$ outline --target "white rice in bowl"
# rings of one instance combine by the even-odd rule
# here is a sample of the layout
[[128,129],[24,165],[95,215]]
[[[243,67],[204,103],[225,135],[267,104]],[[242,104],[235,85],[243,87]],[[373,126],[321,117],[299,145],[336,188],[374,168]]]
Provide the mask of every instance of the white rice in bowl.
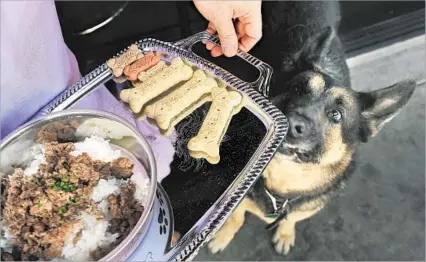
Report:
[[[75,197],[66,203],[66,208],[63,206],[54,212],[52,210],[58,206],[56,202],[50,203],[50,198],[38,195],[34,199],[30,198],[34,202],[36,207],[30,207],[29,215],[36,216],[37,212],[44,208],[53,214],[59,214],[61,218],[77,220],[63,235],[63,244],[59,255],[47,259],[56,261],[71,260],[87,261],[93,259],[92,252],[104,249],[111,250],[126,236],[120,232],[108,232],[113,226],[121,221],[125,222],[126,216],[120,213],[125,209],[117,207],[118,200],[123,198],[122,194],[132,192],[133,206],[140,207],[146,206],[148,198],[150,181],[143,167],[124,151],[111,146],[110,142],[99,136],[89,136],[82,142],[73,143],[73,150],[68,153],[71,159],[84,158],[86,154],[95,163],[105,163],[112,173],[95,180],[96,184],[90,185],[94,181],[85,182],[83,177],[77,177],[78,183],[73,185],[71,182],[77,172],[71,168],[80,164],[71,163],[69,170],[65,171],[61,181],[56,180],[54,189],[48,188],[45,192],[52,192],[58,196],[58,201],[65,196],[72,196],[88,182],[90,189],[90,194],[82,197]],[[52,174],[45,170],[49,163],[49,144],[38,144],[31,148],[32,160],[24,171],[16,170],[9,178],[9,188],[16,186],[19,180],[21,184],[32,183],[46,184],[39,182]],[[8,197],[2,202],[6,204],[4,210],[5,215],[2,222],[2,232],[0,240],[1,247],[3,252],[11,252],[12,245],[10,240],[14,237],[10,231],[18,230],[14,226],[9,228],[13,215],[12,203],[14,195],[8,192],[1,197]],[[134,164],[131,176],[114,177],[113,173],[118,171],[114,165],[119,165],[124,157],[130,159]],[[89,203],[90,208],[79,210],[81,201]],[[47,231],[39,234],[48,234],[53,230],[63,229],[64,225],[57,227],[52,227]],[[78,209],[72,218],[66,217],[67,213]],[[51,176],[58,176],[61,171],[54,171]],[[143,211],[131,211],[133,215],[142,213]],[[100,170],[99,174],[104,175]],[[83,186],[79,185],[81,181]],[[122,192],[123,188],[126,192]],[[22,177],[21,172],[25,178]]]

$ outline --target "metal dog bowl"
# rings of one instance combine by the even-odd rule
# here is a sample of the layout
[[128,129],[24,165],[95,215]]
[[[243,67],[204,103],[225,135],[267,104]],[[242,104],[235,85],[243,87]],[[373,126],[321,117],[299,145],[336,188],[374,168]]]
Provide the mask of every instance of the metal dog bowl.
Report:
[[[140,134],[136,128],[118,116],[103,111],[93,110],[65,110],[36,119],[26,124],[9,135],[1,142],[0,149],[0,172],[4,174],[13,172],[13,166],[26,166],[31,159],[28,153],[30,147],[36,144],[36,135],[38,130],[44,126],[54,124],[64,124],[72,122],[78,127],[69,134],[67,132],[67,139],[71,137],[72,142],[80,141],[92,135],[100,136],[110,141],[111,146],[119,148],[128,157],[133,160],[136,169],[140,168],[141,173],[145,173],[149,181],[149,191],[148,198],[144,200],[144,211],[136,225],[125,239],[111,252],[100,260],[105,261],[122,261],[128,259],[140,244],[146,235],[150,226],[155,226],[157,216],[161,215],[163,221],[155,230],[157,237],[156,245],[164,247],[161,249],[164,253],[171,237],[173,223],[170,206],[168,199],[160,185],[157,182],[156,165],[154,156],[150,146],[144,137]],[[167,222],[167,227],[163,225],[165,219]],[[146,252],[148,255],[152,250]],[[151,223],[154,219],[155,223]]]

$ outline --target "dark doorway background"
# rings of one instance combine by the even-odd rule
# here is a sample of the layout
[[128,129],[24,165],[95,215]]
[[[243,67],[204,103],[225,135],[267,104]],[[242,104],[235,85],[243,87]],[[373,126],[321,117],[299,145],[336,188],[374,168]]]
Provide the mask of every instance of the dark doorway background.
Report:
[[[166,41],[174,41],[205,29],[206,23],[198,13],[191,1],[57,1],[56,5],[65,40],[79,62],[81,73],[85,74],[131,43],[142,38],[151,37]],[[340,35],[349,57],[384,44],[424,33],[425,29],[425,1],[340,1],[342,19],[340,29]],[[101,23],[116,14],[114,19],[103,27],[89,34],[81,35],[76,34]]]
[[[86,74],[125,47],[134,42],[144,38],[151,37],[166,41],[176,41],[206,28],[206,22],[198,13],[191,1],[94,1],[76,1],[70,2],[58,1],[56,4],[63,33],[66,42],[77,58],[82,74]],[[341,1],[341,21],[339,33],[347,55],[349,57],[395,42],[425,33],[425,1]],[[199,211],[208,209],[216,198],[215,194],[211,194],[206,188],[216,191],[217,195],[222,194],[217,190],[218,180],[213,176],[194,187],[202,176],[197,177],[185,171],[180,173],[176,171],[162,182],[171,199],[176,219],[178,218],[177,230],[181,232],[187,232],[197,218],[195,212],[199,215],[206,211]],[[236,65],[231,68],[226,68],[238,76],[238,71],[248,71]],[[203,202],[197,196],[198,192],[203,192],[211,198]],[[90,33],[88,29],[93,28],[112,18],[114,18],[104,26]],[[194,195],[189,196],[191,190],[179,190],[182,188],[191,188]],[[225,163],[224,170],[233,172]],[[180,201],[181,197],[192,201]],[[186,202],[194,206],[189,209]],[[243,139],[241,143],[246,144],[247,139]],[[199,52],[205,51],[201,45]],[[252,130],[260,131],[260,127]],[[257,139],[262,135],[255,135]],[[236,153],[230,151],[232,156]],[[181,179],[185,176],[189,179]]]

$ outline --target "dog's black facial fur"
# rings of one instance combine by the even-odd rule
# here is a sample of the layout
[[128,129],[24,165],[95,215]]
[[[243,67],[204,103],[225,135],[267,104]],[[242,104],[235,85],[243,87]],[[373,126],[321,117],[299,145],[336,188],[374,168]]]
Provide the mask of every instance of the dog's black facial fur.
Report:
[[350,89],[331,86],[324,80],[324,87],[319,90],[311,89],[309,82],[315,77],[319,79],[324,76],[318,73],[306,72],[298,75],[284,86],[284,92],[273,101],[289,119],[289,130],[285,141],[280,148],[279,152],[286,155],[295,155],[294,160],[298,162],[307,162],[318,163],[325,152],[325,143],[331,132],[339,131],[343,143],[349,147],[355,149],[359,142],[367,142],[368,138],[373,136],[407,104],[415,89],[416,83],[411,80],[402,81],[390,87],[367,93],[359,93]]
[[296,162],[304,162],[319,163],[326,150],[326,144],[331,142],[327,140],[331,132],[340,132],[344,143],[351,147],[357,143],[359,139],[357,134],[353,132],[363,123],[361,116],[360,107],[356,99],[356,93],[350,89],[338,87],[334,87],[328,77],[318,72],[311,71],[307,71],[299,74],[284,85],[282,94],[275,98],[274,102],[278,107],[289,119],[289,129],[285,141],[280,148],[280,153],[287,155],[293,155]]
[[[336,141],[330,141],[330,132],[340,132],[344,144],[353,149],[361,142],[366,142],[368,137],[372,136],[406,104],[414,91],[415,83],[408,81],[402,82],[386,89],[368,93],[358,93],[350,89],[350,82],[349,73],[342,46],[336,32],[340,16],[338,3],[334,1],[317,1],[313,2],[299,1],[284,1],[280,2],[265,2],[271,12],[265,30],[265,39],[268,34],[273,34],[268,43],[263,43],[264,47],[269,45],[270,50],[280,50],[274,58],[267,54],[257,54],[271,63],[276,70],[271,92],[272,100],[277,107],[288,117],[290,125],[286,140],[280,148],[279,152],[290,157],[297,162],[319,163],[326,152],[326,145]],[[321,86],[313,87],[311,81],[322,81]]]
[[[353,149],[361,142],[367,142],[368,138],[373,136],[407,104],[415,89],[416,83],[410,80],[400,82],[390,87],[367,93],[360,93],[349,89],[331,85],[332,81],[327,80],[327,76],[311,71],[307,71],[298,75],[284,85],[282,94],[274,99],[274,103],[289,118],[289,128],[286,139],[280,148],[279,152],[289,156],[294,156],[294,161],[318,163],[325,152],[326,141],[331,132],[339,132],[344,144]],[[312,82],[316,79],[324,79],[322,86],[312,87]]]
[[[306,86],[312,73],[322,74],[327,86],[343,86],[350,87],[349,74],[342,46],[336,32],[340,19],[340,9],[337,1],[280,1],[278,2],[263,2],[263,17],[269,17],[264,20],[263,38],[259,44],[259,49],[263,52],[252,51],[255,55],[267,62],[275,69],[270,94],[273,101],[290,119],[290,124],[297,119],[310,127],[314,125],[321,125],[321,122],[313,122],[310,117],[291,112],[290,107],[310,103],[312,98]],[[292,139],[291,133],[288,137],[289,142],[295,142],[303,140],[305,144],[295,147],[289,143],[283,145],[280,149],[281,153],[294,156],[294,160],[298,162],[310,162],[317,163],[324,149],[323,144],[318,142],[321,126],[312,127],[302,137],[299,134],[298,139]],[[293,130],[297,130],[297,126],[293,124]]]

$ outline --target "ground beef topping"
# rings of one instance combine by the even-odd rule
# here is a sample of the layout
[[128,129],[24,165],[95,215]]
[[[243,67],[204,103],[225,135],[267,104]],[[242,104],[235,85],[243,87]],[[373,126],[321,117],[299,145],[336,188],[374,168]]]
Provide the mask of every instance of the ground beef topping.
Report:
[[[26,176],[23,169],[16,168],[10,176],[2,175],[1,214],[3,222],[14,237],[11,241],[14,248],[12,253],[2,250],[1,260],[49,260],[60,256],[65,243],[78,222],[82,211],[98,219],[103,217],[100,207],[90,199],[92,191],[99,181],[112,176],[116,178],[129,178],[133,173],[133,164],[131,160],[123,157],[109,163],[92,160],[86,152],[76,157],[70,154],[74,149],[74,145],[70,142],[78,123],[71,122],[66,125],[48,125],[42,128],[37,136],[38,140],[44,146],[45,164],[40,164],[39,170],[34,175]],[[120,195],[112,194],[107,197],[108,209],[112,215],[109,225],[108,232],[120,234],[117,240],[110,246],[94,251],[92,255],[94,259],[99,259],[122,241],[136,224],[143,211],[143,207],[134,199],[135,185],[130,180],[120,187]],[[77,236],[73,241],[79,241]]]

